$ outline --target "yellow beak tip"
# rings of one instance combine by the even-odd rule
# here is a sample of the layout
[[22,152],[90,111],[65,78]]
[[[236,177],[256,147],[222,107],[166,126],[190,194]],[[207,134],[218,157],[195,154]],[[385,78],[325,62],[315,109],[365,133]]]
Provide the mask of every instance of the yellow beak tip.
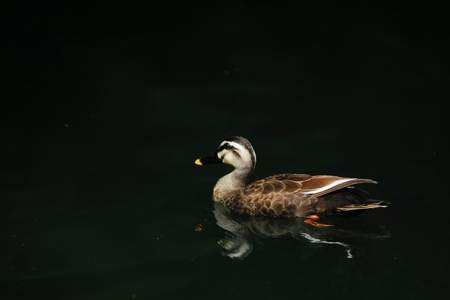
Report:
[[203,166],[203,164],[200,159],[196,159],[194,163],[196,164],[194,165]]

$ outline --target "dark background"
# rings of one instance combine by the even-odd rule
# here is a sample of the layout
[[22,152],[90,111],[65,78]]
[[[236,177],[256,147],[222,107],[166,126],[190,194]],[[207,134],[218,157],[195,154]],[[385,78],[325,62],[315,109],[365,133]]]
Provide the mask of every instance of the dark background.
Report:
[[[448,149],[446,102],[449,98],[448,18],[443,6],[423,2],[360,4],[329,1],[323,2],[270,5],[224,2],[203,6],[173,2],[139,5],[131,3],[16,3],[2,8],[3,72],[1,187],[3,260],[0,280],[8,299],[22,299],[44,294],[47,299],[91,299],[170,298],[191,295],[210,297],[268,297],[298,295],[318,298],[391,298],[420,299],[441,295],[448,273],[448,179],[445,161]],[[244,135],[252,141],[258,155],[258,178],[278,172],[299,172],[376,178],[381,184],[372,191],[395,204],[388,210],[366,217],[375,222],[384,222],[394,232],[390,240],[381,244],[370,242],[352,264],[333,259],[335,252],[316,253],[311,258],[295,254],[306,250],[293,241],[269,242],[247,260],[237,263],[220,256],[215,240],[221,233],[212,220],[210,190],[223,168],[198,171],[191,164],[198,155],[209,154],[228,135]],[[210,231],[201,237],[192,232],[195,223],[209,224]]]

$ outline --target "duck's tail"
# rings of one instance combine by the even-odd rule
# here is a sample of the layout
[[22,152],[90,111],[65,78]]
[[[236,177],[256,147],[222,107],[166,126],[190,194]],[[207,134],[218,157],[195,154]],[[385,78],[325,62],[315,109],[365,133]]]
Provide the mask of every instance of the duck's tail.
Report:
[[370,200],[368,202],[359,204],[349,204],[344,206],[336,207],[337,212],[345,212],[361,210],[365,210],[379,208],[384,208],[388,207],[390,203],[386,201]]

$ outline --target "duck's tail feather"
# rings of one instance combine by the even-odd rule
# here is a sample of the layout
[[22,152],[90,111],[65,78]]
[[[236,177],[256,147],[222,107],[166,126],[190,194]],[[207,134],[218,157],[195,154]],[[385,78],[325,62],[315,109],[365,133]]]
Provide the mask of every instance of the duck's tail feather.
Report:
[[366,203],[360,204],[351,204],[343,206],[338,207],[335,209],[339,212],[345,212],[361,210],[365,210],[379,208],[384,208],[388,207],[390,203],[386,201],[381,201],[373,200],[371,201]]

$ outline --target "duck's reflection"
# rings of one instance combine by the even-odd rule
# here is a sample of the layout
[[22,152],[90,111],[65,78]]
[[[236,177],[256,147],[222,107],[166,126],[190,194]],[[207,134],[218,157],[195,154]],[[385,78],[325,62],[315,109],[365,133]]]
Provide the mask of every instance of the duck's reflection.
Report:
[[217,242],[223,250],[221,254],[234,259],[243,259],[252,253],[254,246],[254,242],[259,238],[275,238],[284,236],[288,236],[297,239],[305,240],[312,244],[327,246],[335,246],[342,247],[347,258],[353,258],[353,249],[350,242],[353,238],[364,239],[378,239],[390,237],[389,231],[383,227],[377,227],[376,231],[365,232],[353,229],[344,229],[339,226],[331,227],[326,229],[320,228],[315,228],[303,223],[303,219],[297,218],[278,219],[263,217],[242,217],[234,214],[221,204],[215,204],[213,212],[218,226],[225,230],[227,235]]

